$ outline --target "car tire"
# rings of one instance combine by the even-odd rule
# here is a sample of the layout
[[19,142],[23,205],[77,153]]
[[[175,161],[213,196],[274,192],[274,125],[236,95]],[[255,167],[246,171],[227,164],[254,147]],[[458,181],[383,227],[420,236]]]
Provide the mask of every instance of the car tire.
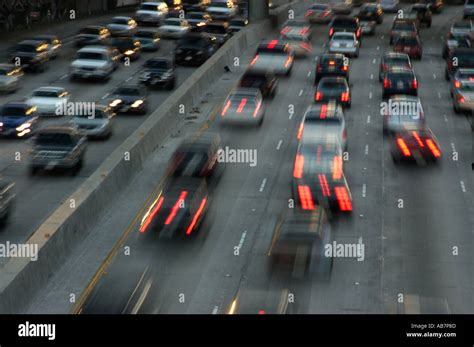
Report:
[[431,23],[430,21],[427,25],[428,29],[429,28],[431,27]]
[[393,38],[390,38],[389,43],[391,45],[393,45]]
[[445,78],[448,82],[450,79],[449,74],[447,70],[445,70]]
[[460,109],[456,106],[457,105],[453,103],[453,109],[456,114],[459,114],[460,113]]
[[175,79],[173,79],[167,86],[167,90],[173,90],[175,87]]
[[37,174],[38,170],[38,168],[33,166],[32,165],[29,169],[29,176],[35,176]]
[[392,154],[392,160],[395,165],[399,165],[400,164],[400,160],[399,157]]
[[81,158],[71,170],[71,174],[72,176],[76,176],[80,171],[82,169],[83,163],[83,158]]
[[346,106],[349,110],[351,107],[351,102],[350,102],[346,104]]

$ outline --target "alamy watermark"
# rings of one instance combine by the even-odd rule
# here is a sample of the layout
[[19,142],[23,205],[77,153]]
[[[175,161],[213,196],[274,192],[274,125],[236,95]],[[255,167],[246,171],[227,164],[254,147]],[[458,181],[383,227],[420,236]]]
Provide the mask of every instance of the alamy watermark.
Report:
[[380,109],[381,107],[380,113],[383,117],[384,115],[393,116],[413,116],[414,119],[418,119],[421,116],[422,112],[421,104],[417,101],[410,101],[408,100],[400,101],[389,99],[388,102],[380,102]]
[[236,164],[234,163],[243,164],[249,164],[250,167],[255,167],[257,164],[257,149],[232,149],[227,146],[219,149],[217,153],[217,161],[220,163],[227,163]]
[[60,116],[87,116],[90,118],[95,118],[95,112],[96,106],[95,102],[69,102],[63,99],[63,101],[56,103],[55,115]]
[[38,244],[34,244],[24,243],[19,244],[11,243],[8,241],[5,243],[0,243],[0,258],[29,258],[33,261],[37,261],[38,257]]
[[365,245],[362,241],[362,238],[360,238],[358,243],[339,243],[335,241],[325,244],[324,251],[325,257],[340,258],[355,258],[359,261],[365,261]]

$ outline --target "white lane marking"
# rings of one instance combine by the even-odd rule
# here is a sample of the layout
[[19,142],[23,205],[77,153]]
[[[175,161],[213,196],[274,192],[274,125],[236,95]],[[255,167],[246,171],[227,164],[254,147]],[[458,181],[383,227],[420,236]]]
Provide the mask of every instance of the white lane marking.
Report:
[[465,185],[463,181],[460,181],[462,191],[464,192],[462,193],[466,193],[466,189]]
[[381,35],[381,39],[383,40],[384,39],[384,35]]
[[218,306],[215,306],[212,312],[212,314],[217,314],[218,312]]
[[261,184],[259,191],[262,192],[263,192],[264,189],[266,184],[267,180],[268,179],[264,178]]
[[133,78],[133,76],[132,76],[128,78],[124,81],[127,82],[128,82],[132,80]]
[[363,184],[362,189],[362,197],[365,198],[366,196],[366,184]]
[[242,234],[241,238],[237,247],[238,247],[239,251],[241,249],[245,240],[245,238],[247,233],[246,229]]
[[380,50],[380,46],[377,46],[376,49],[377,51]]
[[372,80],[374,79],[374,75],[372,73],[370,76],[371,81]]
[[371,117],[369,114],[367,117],[367,123],[370,123],[371,121]]
[[437,77],[435,73],[433,73],[433,78],[436,79],[437,79]]
[[299,96],[302,96],[303,92],[303,89],[301,89],[299,93]]
[[436,39],[435,38],[434,34],[432,37],[432,40]]
[[445,122],[448,122],[448,118],[447,118],[446,114],[443,115]]
[[311,71],[309,71],[307,75],[309,78],[311,75]]
[[376,64],[376,59],[374,58],[372,62],[374,63],[372,64]]
[[68,74],[66,74],[62,76],[58,79],[62,80],[68,77]]
[[276,148],[278,150],[280,150],[281,146],[283,141],[280,139]]
[[111,93],[107,93],[100,99],[104,99],[107,98],[110,94]]
[[442,98],[441,93],[441,92],[436,93],[438,94],[438,98],[442,99],[440,98]]
[[369,150],[369,146],[367,143],[365,146],[365,152],[364,150],[366,156],[367,155],[368,155]]
[[372,99],[372,92],[369,93],[369,98]]

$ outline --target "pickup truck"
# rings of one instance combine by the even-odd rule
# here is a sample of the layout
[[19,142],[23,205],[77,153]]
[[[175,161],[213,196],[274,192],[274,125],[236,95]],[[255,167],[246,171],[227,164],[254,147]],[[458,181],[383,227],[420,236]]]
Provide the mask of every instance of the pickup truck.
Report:
[[239,83],[238,87],[243,88],[256,88],[260,90],[264,99],[268,97],[273,98],[276,94],[278,81],[274,73],[269,71],[264,73],[262,72],[247,71],[242,77]]

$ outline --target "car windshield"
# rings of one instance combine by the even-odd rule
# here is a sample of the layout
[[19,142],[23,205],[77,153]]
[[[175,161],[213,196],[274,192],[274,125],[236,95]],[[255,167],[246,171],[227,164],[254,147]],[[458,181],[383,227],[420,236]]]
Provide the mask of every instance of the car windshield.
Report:
[[151,39],[155,38],[156,34],[154,32],[148,31],[140,31],[136,33],[136,37],[141,38],[147,38]]
[[415,31],[414,29],[414,25],[413,23],[403,22],[395,22],[393,26],[393,30],[411,31]]
[[112,24],[115,24],[128,25],[128,20],[126,19],[120,18],[116,18],[112,20]]
[[71,147],[75,145],[75,140],[74,142],[73,137],[68,134],[62,133],[40,133],[36,136],[35,143],[38,145],[55,145]]
[[12,106],[5,106],[1,108],[0,114],[1,116],[18,117],[25,117],[25,109],[24,107]]
[[474,83],[470,82],[472,83],[463,83],[461,87],[462,92],[463,91],[470,92],[474,92]]
[[354,36],[349,34],[339,33],[337,33],[333,35],[333,40],[353,41],[354,41]]
[[405,66],[406,64],[408,67],[409,63],[407,58],[399,57],[390,57],[385,59],[385,64],[394,65],[401,65]]
[[139,9],[141,10],[148,11],[158,11],[158,9],[156,5],[148,4],[142,4]]
[[224,26],[214,25],[209,25],[205,28],[205,32],[219,34],[226,34],[227,32],[226,28]]
[[214,7],[228,8],[227,2],[215,2],[211,3],[211,6]]
[[76,59],[85,60],[106,60],[104,55],[100,53],[90,52],[79,52],[76,57]]
[[328,6],[327,5],[323,5],[317,4],[312,6],[311,5],[311,10],[316,11],[322,11],[326,10]]
[[126,95],[137,96],[141,95],[140,91],[138,88],[122,87],[118,87],[114,92],[114,94],[121,95]]
[[285,47],[279,47],[269,48],[266,46],[262,46],[264,47],[260,47],[257,49],[257,53],[270,54],[287,54],[287,53],[284,48]]
[[178,43],[178,46],[196,46],[196,45],[200,46],[204,45],[205,40],[201,37],[196,35],[197,36],[190,36],[182,38]]
[[95,28],[83,28],[78,32],[81,34],[98,35],[99,35],[99,29]]
[[413,74],[409,72],[389,72],[388,74],[388,78],[394,80],[410,81],[413,80]]
[[187,16],[188,19],[198,19],[200,20],[204,18],[204,14],[202,13],[188,13]]
[[59,97],[60,93],[56,91],[48,91],[42,90],[38,90],[33,92],[32,96],[37,97],[50,97],[55,98]]
[[230,20],[230,25],[237,26],[245,26],[247,24],[246,21],[247,20],[241,19]]
[[112,46],[119,47],[130,47],[134,45],[134,41],[131,39],[116,38],[111,41]]
[[337,81],[321,81],[318,89],[332,91],[330,90],[340,91],[344,91],[347,89],[345,83]]
[[171,18],[164,20],[164,25],[171,26],[181,26],[181,20],[179,19]]
[[354,29],[357,27],[357,23],[355,20],[349,19],[338,19],[333,22],[333,26],[348,28]]
[[304,21],[290,20],[292,21],[287,21],[284,26],[297,27],[307,27],[308,25],[308,23]]
[[156,69],[170,69],[169,64],[167,61],[161,60],[150,60],[145,63],[145,67],[147,68]]
[[415,37],[400,37],[396,42],[396,44],[405,45],[411,45],[409,46],[417,45],[417,41]]
[[469,52],[457,53],[453,55],[458,59],[458,63],[460,64],[467,63],[471,65],[474,65],[474,50],[472,53],[471,51]]
[[32,53],[36,52],[36,46],[27,44],[18,44],[16,47],[16,51],[21,52],[32,52]]
[[462,21],[464,22],[457,22],[453,24],[453,28],[456,29],[465,29],[470,30],[471,28],[471,23],[467,21]]

